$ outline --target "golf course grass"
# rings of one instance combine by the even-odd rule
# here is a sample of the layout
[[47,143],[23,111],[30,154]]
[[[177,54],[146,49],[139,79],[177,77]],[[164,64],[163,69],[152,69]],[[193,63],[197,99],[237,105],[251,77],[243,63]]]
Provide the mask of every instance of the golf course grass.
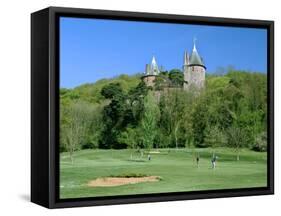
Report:
[[[240,160],[236,161],[236,155],[232,149],[224,148],[214,149],[218,157],[216,169],[211,169],[211,159],[213,150],[208,148],[192,150],[188,149],[170,150],[166,149],[152,150],[151,154],[151,160],[149,161],[145,153],[142,158],[138,152],[134,154],[133,160],[131,160],[131,150],[82,150],[74,153],[74,163],[72,164],[67,152],[60,154],[60,198],[77,198],[107,196],[137,194],[190,191],[220,189],[263,187],[267,185],[267,160],[266,153],[255,152],[247,149],[243,149],[240,154]],[[128,184],[119,186],[105,187],[90,187],[87,183],[101,177],[124,176],[131,176],[129,175],[159,176],[160,180],[156,182],[145,182],[134,184]],[[199,152],[200,156],[199,167],[197,167],[194,152]]]

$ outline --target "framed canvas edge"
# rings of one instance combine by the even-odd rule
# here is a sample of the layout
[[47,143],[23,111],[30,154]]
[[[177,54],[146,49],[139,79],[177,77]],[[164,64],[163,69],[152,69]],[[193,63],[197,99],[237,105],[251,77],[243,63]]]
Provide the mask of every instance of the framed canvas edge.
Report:
[[[149,13],[101,10],[70,8],[54,7],[49,7],[49,67],[49,100],[50,104],[49,111],[49,134],[50,138],[49,149],[49,201],[48,208],[55,208],[90,206],[139,203],[173,201],[200,199],[219,198],[274,194],[274,21],[256,20],[209,17],[193,16]],[[182,22],[197,22],[202,24],[215,25],[239,26],[250,27],[254,26],[268,29],[268,118],[268,136],[269,147],[268,152],[268,186],[263,188],[255,188],[205,191],[163,194],[148,194],[140,196],[136,195],[128,196],[104,197],[101,199],[89,198],[67,199],[58,199],[57,188],[58,178],[56,165],[59,161],[59,154],[56,145],[56,136],[59,125],[56,124],[56,108],[55,104],[58,103],[58,96],[57,92],[59,87],[57,79],[59,79],[58,68],[58,63],[59,59],[56,51],[57,45],[56,17],[63,14],[68,14],[72,16],[78,15],[86,17],[96,16],[105,17],[109,19],[132,19],[154,21],[159,21],[163,22],[170,21],[175,23]]]

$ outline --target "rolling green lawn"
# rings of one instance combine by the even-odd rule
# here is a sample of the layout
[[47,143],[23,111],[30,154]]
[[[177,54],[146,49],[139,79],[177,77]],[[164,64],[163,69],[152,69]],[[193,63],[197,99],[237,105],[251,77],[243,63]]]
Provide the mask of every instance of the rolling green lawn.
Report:
[[[60,158],[60,198],[75,198],[104,196],[153,193],[203,190],[236,188],[262,187],[267,185],[267,161],[266,154],[243,149],[240,155],[240,161],[236,161],[236,156],[232,149],[220,148],[215,150],[218,160],[216,169],[211,169],[211,149],[196,149],[196,152],[200,152],[200,164],[198,169],[193,155],[194,150],[183,149],[175,150],[159,149],[160,153],[155,154],[151,154],[152,160],[148,162],[146,154],[141,160],[139,154],[134,155],[134,161],[130,161],[130,150],[83,150],[75,152],[74,157],[74,164],[71,163],[68,153],[61,153]],[[158,182],[150,182],[110,187],[92,187],[86,186],[88,182],[100,177],[106,177],[114,175],[130,174],[130,173],[160,176],[161,180]]]

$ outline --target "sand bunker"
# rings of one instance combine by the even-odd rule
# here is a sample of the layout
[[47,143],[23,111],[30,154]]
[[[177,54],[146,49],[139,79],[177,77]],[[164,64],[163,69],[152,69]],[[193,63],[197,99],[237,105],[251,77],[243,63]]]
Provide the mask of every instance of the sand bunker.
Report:
[[129,184],[134,184],[144,182],[156,182],[160,180],[160,177],[158,176],[147,176],[145,177],[110,177],[98,178],[89,182],[87,185],[91,187],[108,187],[124,185]]

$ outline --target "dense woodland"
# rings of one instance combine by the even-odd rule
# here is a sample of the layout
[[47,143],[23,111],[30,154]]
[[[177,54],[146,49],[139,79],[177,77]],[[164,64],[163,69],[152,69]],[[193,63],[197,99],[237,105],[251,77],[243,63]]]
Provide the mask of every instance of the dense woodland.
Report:
[[85,84],[72,89],[60,89],[60,151],[69,151],[71,158],[74,151],[87,148],[118,149],[128,148],[137,151],[148,150],[154,148],[179,148],[230,147],[237,152],[238,161],[240,148],[247,148],[257,151],[266,151],[267,145],[267,81],[266,74],[232,70],[220,75],[216,74],[206,74],[206,86],[202,91],[194,90],[186,91],[182,90],[183,82],[183,73],[176,69],[169,71],[161,72],[161,76],[157,79],[154,87],[147,87],[140,79],[141,75],[121,75],[115,78],[100,80],[92,84]]

